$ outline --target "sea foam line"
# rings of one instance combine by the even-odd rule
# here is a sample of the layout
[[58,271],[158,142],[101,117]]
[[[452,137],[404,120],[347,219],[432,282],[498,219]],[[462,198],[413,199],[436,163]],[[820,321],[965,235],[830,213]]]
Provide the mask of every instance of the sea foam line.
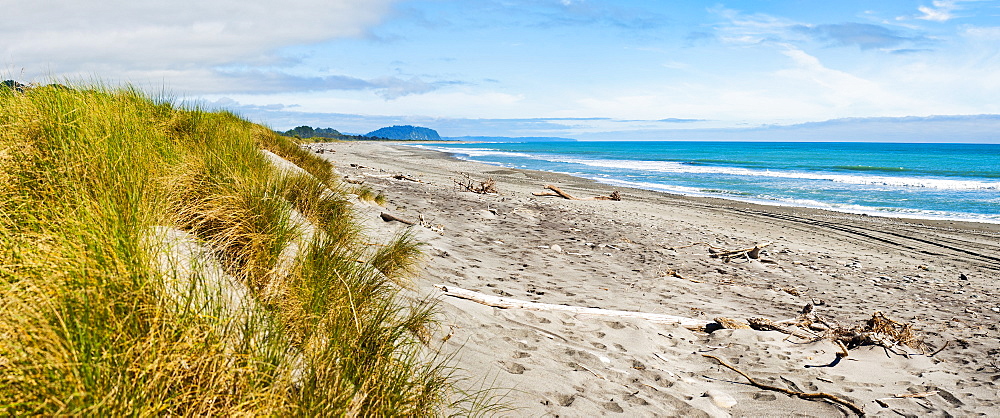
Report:
[[559,158],[557,162],[572,163],[604,168],[617,168],[656,172],[691,174],[720,174],[741,176],[817,180],[849,184],[941,189],[946,190],[1000,190],[1000,182],[992,182],[933,178],[901,177],[811,173],[791,171],[777,171],[728,167],[694,166],[676,162],[656,161],[621,160],[595,160],[568,158]]
[[591,180],[610,185],[657,191],[680,194],[688,196],[711,197],[771,206],[794,207],[802,207],[847,213],[886,217],[938,220],[953,220],[1000,224],[1000,215],[982,214],[902,208],[874,207],[851,204],[841,204],[824,202],[808,199],[786,198],[775,198],[769,199],[757,196],[741,196],[736,194],[707,192],[703,189],[681,186],[675,186],[646,182],[640,182],[606,178],[600,178],[590,177]]
[[699,166],[666,161],[587,159],[503,151],[481,148],[423,147],[429,149],[462,155],[472,158],[494,156],[524,158],[559,163],[578,164],[592,167],[626,169],[641,171],[682,174],[718,174],[740,176],[797,179],[827,181],[846,184],[920,188],[930,188],[944,190],[1000,190],[1000,182],[929,178],[810,173],[797,171],[777,171],[728,167]]
[[[802,207],[835,211],[836,212],[900,218],[942,220],[957,220],[1000,224],[1000,215],[976,214],[931,210],[868,207],[859,205],[829,203],[807,199],[779,198],[771,200],[765,198],[707,191],[701,188],[646,182],[632,181],[613,178],[597,173],[565,173],[611,185],[679,194],[688,196],[711,197],[773,206]],[[414,145],[416,147],[453,154],[462,159],[471,160],[471,156],[494,156],[517,157],[553,162],[575,163],[600,167],[627,168],[638,170],[647,170],[642,163],[660,164],[660,169],[669,164],[681,166],[689,170],[672,172],[730,174],[726,171],[697,171],[691,169],[712,169],[713,167],[686,166],[679,163],[644,161],[612,160],[591,160],[547,157],[538,155],[477,148],[455,148]],[[749,173],[743,175],[760,175],[761,170],[733,168],[736,172],[743,171]],[[998,189],[1000,183],[981,182],[989,186],[984,189]],[[781,173],[762,171],[775,177],[780,177]],[[638,163],[630,167],[625,162]],[[502,164],[498,162],[485,162],[489,164]],[[593,165],[595,161],[606,165]],[[881,184],[879,183],[856,183],[860,184]],[[793,176],[787,178],[802,178]]]

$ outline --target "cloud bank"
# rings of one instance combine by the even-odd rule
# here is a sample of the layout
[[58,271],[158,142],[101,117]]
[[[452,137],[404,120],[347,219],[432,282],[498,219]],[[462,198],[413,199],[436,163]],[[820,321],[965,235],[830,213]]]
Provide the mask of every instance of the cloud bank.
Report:
[[274,71],[224,71],[218,69],[274,66],[288,63],[296,58],[282,55],[281,49],[288,46],[315,43],[337,38],[364,36],[368,27],[380,22],[389,10],[392,0],[286,0],[279,2],[260,0],[153,0],[145,1],[123,0],[86,1],[36,0],[16,3],[6,0],[1,3],[5,21],[0,27],[0,60],[11,70],[36,78],[54,75],[77,77],[99,76],[117,81],[147,80],[163,82],[173,88],[195,92],[208,92],[221,90],[256,91],[336,88],[381,90],[388,98],[421,89],[419,80],[357,80],[346,76],[298,77]]

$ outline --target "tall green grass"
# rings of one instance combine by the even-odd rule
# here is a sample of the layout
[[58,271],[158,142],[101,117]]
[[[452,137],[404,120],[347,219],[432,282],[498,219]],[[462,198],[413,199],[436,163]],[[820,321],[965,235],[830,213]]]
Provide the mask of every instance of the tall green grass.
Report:
[[[333,182],[330,164],[267,129],[225,112],[207,112],[155,101],[132,89],[35,87],[23,93],[0,89],[0,413],[59,415],[436,415],[448,401],[449,377],[442,361],[428,358],[417,336],[433,319],[431,303],[404,301],[395,281],[411,269],[420,251],[409,235],[395,237],[375,251],[365,245],[361,230],[352,222],[346,192]],[[275,169],[260,152],[263,147],[301,166],[312,175],[292,174]],[[200,248],[200,257],[177,251],[181,248]],[[188,241],[164,240],[162,230]]]

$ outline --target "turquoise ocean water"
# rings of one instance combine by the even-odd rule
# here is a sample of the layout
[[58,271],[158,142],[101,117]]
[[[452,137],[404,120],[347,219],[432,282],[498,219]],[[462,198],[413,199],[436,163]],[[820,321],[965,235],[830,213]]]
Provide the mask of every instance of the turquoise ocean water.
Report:
[[566,173],[608,184],[700,196],[709,196],[760,203],[829,209],[846,212],[903,217],[970,220],[1000,224],[1000,144],[915,144],[881,143],[643,142],[608,141],[604,142],[538,142],[514,143],[436,144],[419,147],[448,152],[459,158],[500,166]]

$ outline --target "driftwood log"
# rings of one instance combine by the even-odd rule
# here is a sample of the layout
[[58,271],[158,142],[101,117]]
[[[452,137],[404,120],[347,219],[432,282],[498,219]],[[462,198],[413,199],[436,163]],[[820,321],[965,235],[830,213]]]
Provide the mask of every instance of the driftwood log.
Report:
[[540,303],[504,297],[493,296],[452,286],[438,285],[436,287],[449,296],[465,299],[489,306],[508,309],[522,309],[542,311],[559,311],[580,314],[599,316],[625,318],[636,318],[658,323],[676,324],[692,330],[704,331],[711,321],[661,314],[614,310],[553,304]]
[[547,192],[537,192],[531,193],[535,196],[548,196],[561,197],[570,200],[600,200],[621,201],[621,196],[617,190],[606,196],[597,196],[589,198],[578,198],[565,192],[556,186],[552,185],[546,185],[545,188],[551,191]]
[[380,217],[383,221],[388,222],[394,221],[402,223],[409,225],[414,225],[417,223],[412,221],[401,218],[385,212],[381,212]]
[[411,176],[403,174],[397,174],[392,177],[393,178],[399,180],[404,180],[414,182],[421,183],[421,181]]
[[351,184],[358,184],[356,185],[364,184],[364,180],[351,178],[345,176],[344,178],[344,182]]

